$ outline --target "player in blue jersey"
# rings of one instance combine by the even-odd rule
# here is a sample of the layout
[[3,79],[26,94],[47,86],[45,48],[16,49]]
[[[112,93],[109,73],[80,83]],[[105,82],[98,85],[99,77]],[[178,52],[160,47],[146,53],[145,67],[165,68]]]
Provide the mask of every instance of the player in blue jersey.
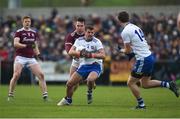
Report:
[[169,82],[156,80],[151,80],[151,73],[152,73],[155,60],[150,50],[144,35],[143,31],[137,26],[129,22],[129,14],[125,11],[118,13],[118,19],[120,24],[123,28],[123,30],[121,34],[124,44],[124,49],[120,49],[119,47],[119,51],[126,54],[129,58],[133,58],[131,57],[135,55],[136,61],[132,69],[131,74],[128,79],[127,84],[133,94],[137,100],[138,104],[136,107],[136,109],[145,109],[146,107],[142,97],[141,97],[138,85],[136,83],[140,81],[142,87],[144,88],[163,87],[168,88],[173,92],[174,92],[177,97],[179,97],[179,93],[178,88],[175,82],[173,81]]
[[72,96],[74,92],[73,89],[74,86],[78,84],[81,80],[87,80],[88,90],[87,94],[88,104],[92,103],[92,91],[94,84],[95,80],[99,77],[102,71],[102,61],[105,57],[105,52],[102,44],[100,40],[95,37],[94,36],[94,28],[91,26],[86,26],[85,30],[85,34],[84,36],[77,39],[74,44],[71,48],[69,52],[69,55],[73,56],[71,57],[75,57],[79,58],[80,62],[78,69],[74,72],[68,81],[66,85],[67,85],[66,96],[57,104],[58,106],[65,105],[70,105],[72,102]]

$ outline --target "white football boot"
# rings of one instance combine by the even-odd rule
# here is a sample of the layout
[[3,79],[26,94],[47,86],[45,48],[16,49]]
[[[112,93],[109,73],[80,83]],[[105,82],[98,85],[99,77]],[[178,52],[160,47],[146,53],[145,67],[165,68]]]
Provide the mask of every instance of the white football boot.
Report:
[[70,103],[64,98],[58,103],[57,102],[57,106],[70,105],[72,104]]

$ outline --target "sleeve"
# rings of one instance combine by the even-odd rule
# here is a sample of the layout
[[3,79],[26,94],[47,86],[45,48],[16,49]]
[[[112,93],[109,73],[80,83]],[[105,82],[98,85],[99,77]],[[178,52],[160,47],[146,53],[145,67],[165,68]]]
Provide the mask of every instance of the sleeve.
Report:
[[99,40],[98,39],[97,46],[97,50],[102,49],[104,48],[101,41]]
[[19,37],[20,39],[21,33],[19,32],[15,32],[14,38]]
[[68,53],[71,48],[73,44],[72,42],[72,38],[70,34],[68,34],[65,38],[65,49],[67,53]]
[[129,36],[128,32],[122,32],[121,35],[122,38],[124,43],[130,43],[130,34]]

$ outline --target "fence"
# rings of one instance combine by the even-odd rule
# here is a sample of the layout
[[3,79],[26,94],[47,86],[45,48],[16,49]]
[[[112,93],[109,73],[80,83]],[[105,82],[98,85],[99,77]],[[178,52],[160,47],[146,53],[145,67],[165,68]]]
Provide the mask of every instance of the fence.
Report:
[[[104,72],[101,76],[99,80],[97,80],[97,84],[104,85],[108,85],[111,83],[119,83],[126,82],[128,78],[128,76],[130,72],[131,67],[133,63],[134,62],[122,61],[111,61],[110,67],[106,67],[104,68]],[[69,72],[70,62],[66,61],[62,62],[46,62],[40,63],[41,66],[45,74],[45,78],[47,82],[56,82],[54,83],[62,82],[66,82],[69,78]],[[154,69],[153,75],[153,79],[162,80],[167,80],[165,81],[174,80],[180,80],[180,62],[166,61],[159,61],[161,62],[156,62]],[[13,62],[11,61],[2,61],[0,65],[1,65],[1,73],[0,71],[1,77],[0,84],[9,84],[11,78],[13,73]],[[29,69],[30,68],[25,67],[22,72],[21,76],[18,82],[20,84],[32,84],[37,82],[38,81],[32,74]]]

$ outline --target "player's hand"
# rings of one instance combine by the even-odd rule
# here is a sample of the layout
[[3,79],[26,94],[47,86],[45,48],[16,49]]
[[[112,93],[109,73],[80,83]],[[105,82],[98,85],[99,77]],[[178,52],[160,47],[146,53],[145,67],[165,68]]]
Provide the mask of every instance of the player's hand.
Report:
[[26,44],[26,47],[29,48],[33,48],[34,49],[36,47],[34,43],[30,43],[32,44]]
[[118,49],[116,50],[120,52],[121,48],[122,50],[121,46],[118,45],[116,49]]
[[116,50],[116,51],[120,53],[124,53],[124,49],[119,45],[115,48]]
[[[125,55],[127,56],[129,61],[136,56],[135,55],[132,51],[132,53],[129,53]],[[120,48],[122,47],[118,45],[116,49],[118,52],[123,53],[124,53],[124,49]]]
[[40,54],[39,54],[35,56],[35,59],[43,61],[46,59]]

